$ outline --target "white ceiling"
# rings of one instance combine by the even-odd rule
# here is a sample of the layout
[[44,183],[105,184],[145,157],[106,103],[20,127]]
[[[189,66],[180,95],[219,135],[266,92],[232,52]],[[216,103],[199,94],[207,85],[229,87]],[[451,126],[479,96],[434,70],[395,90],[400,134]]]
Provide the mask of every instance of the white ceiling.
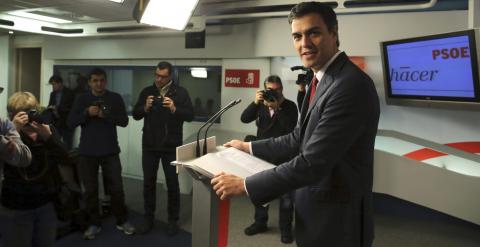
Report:
[[[0,0],[0,29],[13,29],[19,31],[28,31],[55,35],[55,33],[46,33],[39,29],[44,26],[62,29],[77,29],[82,28],[90,31],[85,31],[81,34],[61,34],[65,36],[82,36],[101,35],[95,30],[102,27],[102,23],[109,23],[107,27],[122,27],[143,26],[134,22],[132,12],[138,0],[126,0],[121,4],[106,0]],[[300,1],[296,0],[200,0],[193,16],[204,16],[200,18],[194,18],[192,31],[200,30],[209,24],[223,24],[253,21],[253,19],[286,16],[290,8]],[[438,8],[443,4],[443,8],[450,9],[464,8],[466,0],[347,0],[319,0],[332,5],[338,13],[393,11],[409,11],[427,9]],[[25,11],[72,21],[72,24],[64,25],[48,25],[48,23],[39,24],[38,30],[28,28],[36,23],[25,24],[23,28],[19,25],[2,25],[2,19],[8,21],[9,11]],[[352,3],[360,3],[368,5],[354,8],[347,7]],[[132,34],[149,32],[153,29],[146,29],[142,31],[127,31]],[[113,31],[107,35],[114,35]]]

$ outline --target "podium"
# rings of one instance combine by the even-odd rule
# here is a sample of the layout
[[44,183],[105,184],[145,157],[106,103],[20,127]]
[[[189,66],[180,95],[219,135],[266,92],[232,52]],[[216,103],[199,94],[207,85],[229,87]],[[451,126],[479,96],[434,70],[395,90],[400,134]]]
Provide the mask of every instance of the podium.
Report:
[[[171,163],[178,167],[186,170],[193,178],[192,219],[192,247],[226,247],[228,239],[228,228],[230,200],[220,200],[213,189],[210,183],[211,178],[205,176],[191,168],[184,165],[185,162],[196,158],[196,142],[192,142],[176,148],[176,161]],[[217,152],[216,137],[211,137],[207,139],[208,148],[206,152]],[[200,144],[203,148],[203,139]]]

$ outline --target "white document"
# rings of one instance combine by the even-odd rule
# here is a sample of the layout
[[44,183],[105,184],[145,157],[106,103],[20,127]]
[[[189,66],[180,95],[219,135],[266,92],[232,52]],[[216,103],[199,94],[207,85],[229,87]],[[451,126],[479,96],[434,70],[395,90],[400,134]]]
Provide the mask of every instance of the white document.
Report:
[[213,153],[209,153],[201,157],[187,161],[176,161],[175,163],[191,168],[206,176],[211,178],[217,174],[223,172],[235,175],[242,178],[246,178],[246,177],[262,171],[276,167],[274,165],[237,149],[232,147]]

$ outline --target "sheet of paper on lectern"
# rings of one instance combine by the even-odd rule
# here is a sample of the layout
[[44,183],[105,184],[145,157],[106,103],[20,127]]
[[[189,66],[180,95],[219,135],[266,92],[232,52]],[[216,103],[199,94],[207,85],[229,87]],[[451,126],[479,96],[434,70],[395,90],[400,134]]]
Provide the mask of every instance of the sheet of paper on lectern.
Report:
[[276,167],[274,165],[251,155],[235,148],[228,148],[213,153],[209,153],[201,157],[189,161],[179,162],[183,166],[189,167],[206,176],[211,178],[217,174],[223,172],[235,175],[244,178],[259,172]]

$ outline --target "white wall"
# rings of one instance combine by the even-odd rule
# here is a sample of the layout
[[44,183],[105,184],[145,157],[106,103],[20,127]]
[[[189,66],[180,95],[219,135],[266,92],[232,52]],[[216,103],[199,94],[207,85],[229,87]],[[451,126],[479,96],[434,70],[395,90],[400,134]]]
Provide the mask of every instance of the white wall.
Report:
[[9,50],[10,48],[9,43],[10,41],[9,36],[3,35],[5,36],[0,36],[0,86],[4,88],[4,90],[2,94],[0,94],[0,117],[5,118],[7,117],[7,113],[6,108],[8,96],[9,84]]
[[[401,13],[345,15],[338,15],[339,28],[340,48],[345,51],[351,56],[373,56],[380,55],[379,42],[382,41],[453,31],[467,28],[467,11],[438,11],[436,12],[423,12]],[[273,19],[259,20],[255,34],[256,39],[255,46],[255,55],[260,57],[269,56],[294,56],[296,55],[292,45],[292,41],[290,29],[287,20],[283,18],[277,18]]]

